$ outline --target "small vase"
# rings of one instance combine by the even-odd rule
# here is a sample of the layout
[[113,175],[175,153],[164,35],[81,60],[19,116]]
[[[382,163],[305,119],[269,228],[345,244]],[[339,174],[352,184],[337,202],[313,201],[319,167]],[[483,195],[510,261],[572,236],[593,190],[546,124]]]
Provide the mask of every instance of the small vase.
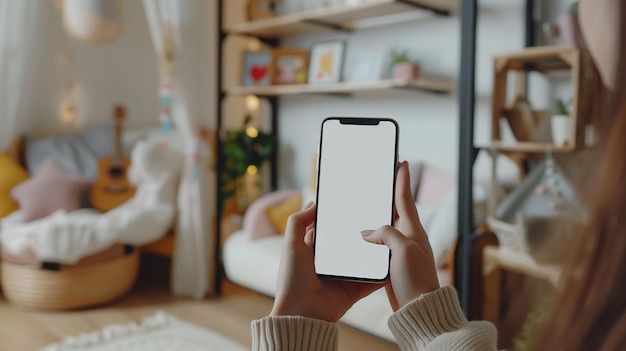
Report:
[[569,115],[554,115],[551,120],[552,136],[553,142],[556,147],[565,147],[570,146],[570,123],[571,123]]
[[419,65],[415,63],[411,62],[405,62],[401,63],[393,64],[392,73],[392,78],[402,80],[409,80],[416,79],[419,75]]

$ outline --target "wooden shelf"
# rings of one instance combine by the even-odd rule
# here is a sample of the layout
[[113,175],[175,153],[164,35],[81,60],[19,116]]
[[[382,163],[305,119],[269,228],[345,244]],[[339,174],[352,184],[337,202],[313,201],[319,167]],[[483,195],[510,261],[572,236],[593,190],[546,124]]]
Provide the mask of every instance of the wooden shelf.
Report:
[[491,148],[501,151],[506,152],[533,153],[545,153],[550,151],[553,153],[570,153],[575,151],[575,148],[563,147],[555,147],[554,143],[544,142],[523,142],[509,143],[498,141],[493,141]]
[[247,95],[270,96],[294,95],[307,94],[347,94],[360,92],[377,91],[381,91],[395,89],[406,89],[445,94],[455,91],[455,84],[450,80],[439,78],[420,78],[415,80],[383,80],[369,83],[353,82],[344,82],[328,84],[311,84],[289,85],[261,86],[241,86],[229,87],[225,89],[225,93],[232,95]]
[[229,26],[224,29],[229,34],[242,34],[270,38],[280,37],[321,27],[328,27],[340,30],[352,30],[358,27],[357,21],[397,14],[421,9],[431,11],[438,14],[445,15],[455,12],[459,4],[458,0],[370,0],[364,3],[353,5],[341,5],[316,9],[265,19],[235,24]]

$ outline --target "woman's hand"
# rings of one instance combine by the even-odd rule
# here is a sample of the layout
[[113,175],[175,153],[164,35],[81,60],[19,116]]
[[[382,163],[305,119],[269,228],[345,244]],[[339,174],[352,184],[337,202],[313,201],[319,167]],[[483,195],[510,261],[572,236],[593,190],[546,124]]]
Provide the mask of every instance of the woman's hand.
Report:
[[389,299],[394,312],[409,302],[423,294],[438,289],[439,287],[432,250],[420,221],[410,188],[410,180],[407,161],[399,166],[396,183],[395,204],[398,218],[395,223],[395,228],[391,226],[384,226],[374,231],[363,231],[363,238],[368,242],[387,245],[391,250],[390,279],[386,286]]
[[273,309],[270,315],[274,316],[285,315],[294,315],[314,318],[331,322],[337,322],[354,303],[384,285],[335,280],[324,280],[317,277],[314,267],[314,260],[312,244],[313,240],[313,226],[315,214],[315,207],[311,202],[305,209],[289,217],[280,263],[276,296]]

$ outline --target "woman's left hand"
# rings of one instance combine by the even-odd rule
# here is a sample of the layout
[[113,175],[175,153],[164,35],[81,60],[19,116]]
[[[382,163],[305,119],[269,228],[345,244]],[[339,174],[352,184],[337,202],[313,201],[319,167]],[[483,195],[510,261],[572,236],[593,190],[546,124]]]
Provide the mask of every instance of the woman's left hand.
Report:
[[330,322],[337,322],[354,303],[383,286],[383,284],[376,284],[334,280],[319,279],[315,273],[312,243],[313,239],[313,226],[315,214],[315,206],[311,203],[303,210],[289,217],[280,263],[276,298],[270,316],[295,315],[324,320]]

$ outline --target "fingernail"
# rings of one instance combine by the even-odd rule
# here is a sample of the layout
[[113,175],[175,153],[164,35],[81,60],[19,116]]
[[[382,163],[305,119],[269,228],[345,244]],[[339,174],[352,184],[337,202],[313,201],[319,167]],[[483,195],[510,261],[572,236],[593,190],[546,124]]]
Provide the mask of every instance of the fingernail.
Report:
[[310,202],[307,202],[303,208],[305,210],[311,207],[314,203],[313,201],[308,201]]
[[363,237],[367,237],[374,233],[374,230],[364,230],[362,231],[361,232],[361,233]]

